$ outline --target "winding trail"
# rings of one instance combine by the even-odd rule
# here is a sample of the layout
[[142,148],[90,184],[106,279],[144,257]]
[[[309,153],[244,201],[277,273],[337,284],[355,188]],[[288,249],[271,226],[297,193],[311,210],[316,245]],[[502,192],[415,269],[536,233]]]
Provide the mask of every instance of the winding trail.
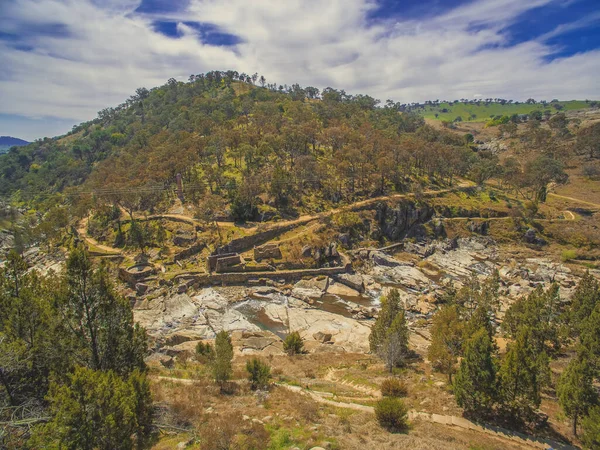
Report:
[[[547,449],[550,448],[564,450],[576,449],[576,447],[545,439],[536,438],[536,437],[489,425],[482,424],[478,424],[462,417],[443,415],[413,410],[411,410],[407,413],[409,420],[418,420],[487,434],[492,437],[519,445],[525,448]],[[322,393],[296,386],[280,383],[275,383],[276,386],[299,394],[308,396],[316,402],[338,408],[350,409],[356,411],[374,414],[374,407],[355,403],[341,402],[324,398],[332,393]],[[155,379],[190,385],[194,384],[195,380],[176,378],[172,377],[156,376]]]
[[590,202],[572,197],[557,194],[553,193],[549,193],[546,195],[559,198],[571,201],[578,203],[585,204],[593,206],[597,208],[600,208],[600,204]]

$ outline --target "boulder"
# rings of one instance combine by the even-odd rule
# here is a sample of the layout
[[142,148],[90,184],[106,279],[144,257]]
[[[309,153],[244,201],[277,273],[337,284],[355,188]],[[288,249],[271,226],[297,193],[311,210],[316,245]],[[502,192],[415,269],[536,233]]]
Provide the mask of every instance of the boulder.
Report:
[[394,267],[402,265],[401,262],[386,254],[382,252],[376,251],[369,254],[374,263],[379,266]]
[[305,258],[313,256],[312,255],[312,248],[309,246],[307,245],[302,248],[301,253],[302,257],[306,257]]
[[341,283],[330,283],[327,289],[327,293],[334,295],[352,297],[356,297],[360,296],[360,292],[352,288]]
[[320,331],[318,332],[317,332],[312,335],[315,340],[319,342],[323,343],[331,341],[332,337],[332,335],[333,334]]
[[349,274],[343,273],[345,274],[339,274],[334,276],[334,279],[338,282],[347,286],[361,293],[365,292],[365,285],[362,276],[357,274]]
[[349,246],[351,241],[351,238],[349,233],[342,233],[338,235],[338,239],[341,244],[345,246]]
[[150,288],[151,287],[147,284],[143,283],[136,283],[135,286],[135,288],[137,295],[143,295],[147,293]]

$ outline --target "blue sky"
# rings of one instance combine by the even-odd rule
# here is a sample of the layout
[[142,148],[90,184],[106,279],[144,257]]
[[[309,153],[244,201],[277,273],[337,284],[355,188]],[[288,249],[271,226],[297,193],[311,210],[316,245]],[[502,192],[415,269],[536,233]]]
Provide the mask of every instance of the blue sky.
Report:
[[10,135],[30,140],[64,133],[81,121],[92,119],[100,109],[120,103],[139,87],[154,87],[173,77],[186,81],[189,75],[212,70],[232,70],[263,74],[269,82],[343,88],[350,93],[366,93],[384,100],[389,98],[403,102],[443,99],[488,97],[552,99],[600,99],[600,0],[284,0],[0,0],[0,135]]

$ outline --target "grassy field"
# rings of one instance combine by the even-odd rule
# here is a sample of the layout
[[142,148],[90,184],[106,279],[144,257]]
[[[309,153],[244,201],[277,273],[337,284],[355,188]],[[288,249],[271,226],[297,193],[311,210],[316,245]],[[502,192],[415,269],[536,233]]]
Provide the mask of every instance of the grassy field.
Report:
[[[486,104],[482,101],[480,105],[464,103],[440,103],[439,106],[427,106],[423,109],[419,110],[425,118],[452,121],[458,116],[462,117],[462,121],[483,122],[488,121],[491,116],[500,115],[527,114],[535,110],[543,111],[548,109],[554,113],[558,111],[550,104],[527,104],[523,103],[515,104],[506,104],[494,103]],[[584,101],[573,100],[557,102],[564,107],[563,111],[577,110],[589,108],[589,104]],[[441,112],[446,108],[449,112]],[[434,116],[438,113],[438,117]]]

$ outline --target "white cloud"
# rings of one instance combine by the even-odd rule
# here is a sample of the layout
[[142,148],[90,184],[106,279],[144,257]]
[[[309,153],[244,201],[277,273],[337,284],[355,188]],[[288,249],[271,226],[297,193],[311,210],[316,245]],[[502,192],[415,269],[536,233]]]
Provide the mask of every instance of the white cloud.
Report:
[[[216,47],[200,42],[196,31],[180,23],[181,39],[171,39],[154,31],[151,21],[165,16],[134,14],[140,0],[16,0],[0,5],[0,30],[19,33],[34,50],[25,53],[0,40],[0,55],[4,72],[0,77],[0,114],[17,114],[30,117],[51,117],[79,121],[93,118],[98,110],[121,103],[139,86],[153,87],[171,78],[186,79],[190,73],[230,69],[252,73],[256,71],[278,83],[338,87],[354,93],[366,93],[382,99],[391,98],[402,102],[441,98],[450,99],[475,96],[525,99],[531,96],[538,98],[600,98],[600,87],[595,76],[600,71],[600,51],[594,51],[548,62],[544,58],[553,51],[542,39],[508,47],[502,30],[526,10],[548,4],[554,0],[478,0],[429,19],[368,21],[366,14],[376,6],[374,0],[192,0],[187,10],[169,13],[170,19],[211,23],[243,40],[234,47]],[[50,36],[27,32],[61,23],[68,37]],[[566,25],[554,31],[554,35],[578,25]]]

